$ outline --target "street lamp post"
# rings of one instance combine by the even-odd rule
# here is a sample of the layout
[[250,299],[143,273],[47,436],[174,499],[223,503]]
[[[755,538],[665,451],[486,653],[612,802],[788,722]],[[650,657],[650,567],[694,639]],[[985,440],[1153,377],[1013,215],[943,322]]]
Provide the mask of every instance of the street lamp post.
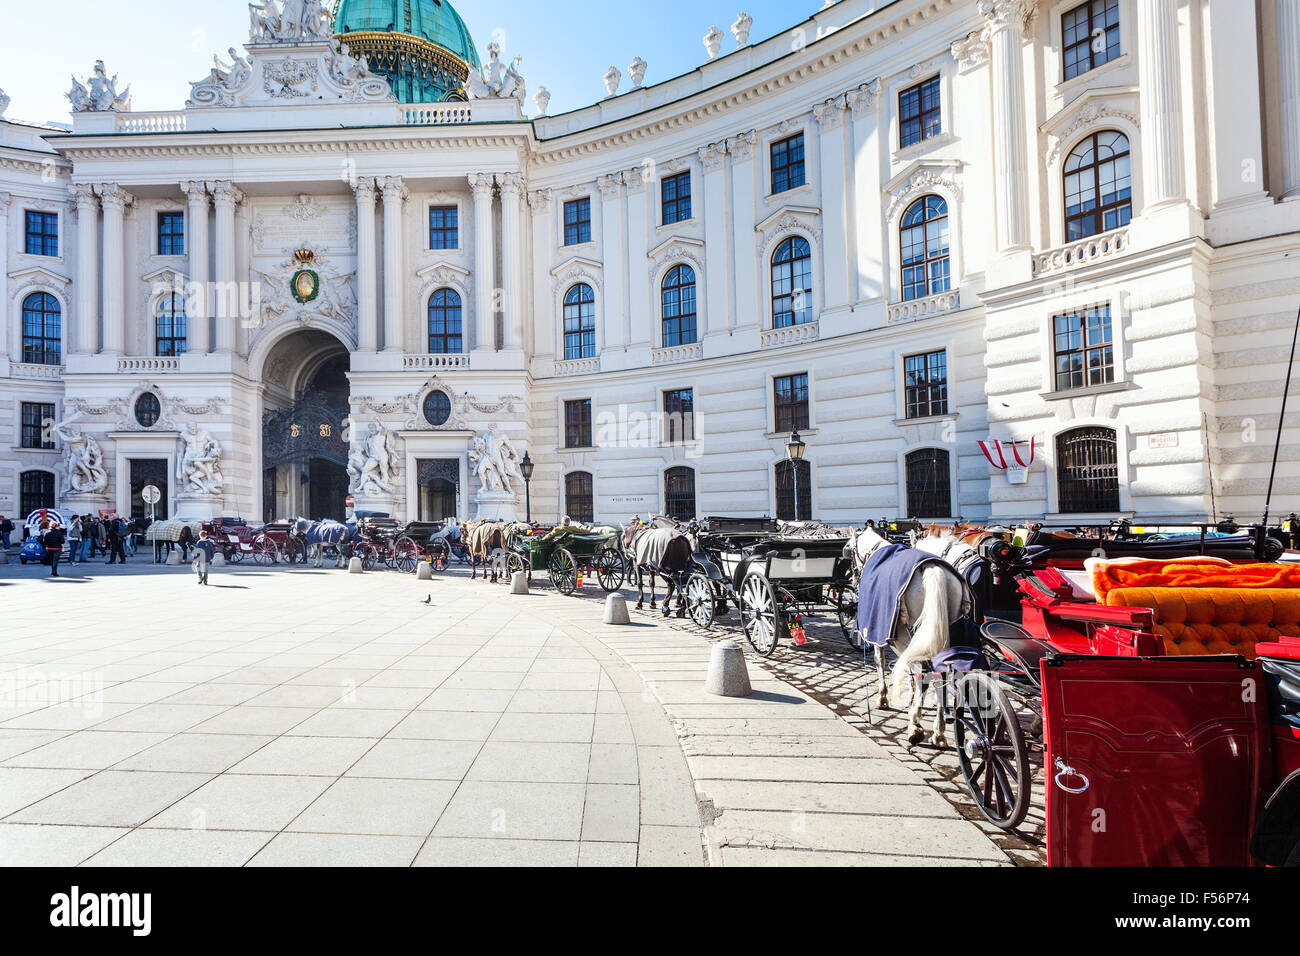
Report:
[[531,524],[531,498],[530,491],[531,479],[535,470],[535,466],[527,450],[520,464],[520,468],[525,482],[526,496],[526,522]]
[[798,469],[799,463],[804,459],[806,444],[801,438],[796,427],[792,432],[786,444],[788,459],[791,463],[793,480],[794,500],[794,520],[799,521],[799,502]]

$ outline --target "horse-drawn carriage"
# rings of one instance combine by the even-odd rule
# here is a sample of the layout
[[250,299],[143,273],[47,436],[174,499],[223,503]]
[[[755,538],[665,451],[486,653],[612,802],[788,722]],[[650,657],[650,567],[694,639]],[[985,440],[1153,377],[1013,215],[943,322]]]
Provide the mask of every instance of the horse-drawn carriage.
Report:
[[590,527],[570,524],[547,529],[516,525],[504,558],[504,580],[508,581],[515,572],[524,572],[530,581],[534,573],[546,572],[551,583],[559,592],[567,596],[573,594],[586,576],[594,576],[604,592],[613,592],[621,587],[625,578],[625,561],[621,550],[619,529],[605,526]]
[[[181,543],[191,546],[198,537],[198,531],[207,531],[209,539],[229,563],[239,563],[247,559],[252,563],[266,565],[276,564],[286,556],[290,538],[288,525],[251,526],[241,518],[219,517],[206,522],[190,523],[190,536]],[[169,528],[163,534],[172,534]],[[166,526],[172,522],[162,522]]]
[[951,719],[959,761],[971,795],[988,820],[1008,830],[1020,824],[1029,806],[1034,770],[1041,753],[1049,865],[1247,865],[1252,862],[1300,865],[1300,567],[1263,562],[1281,551],[1259,528],[1235,535],[1206,526],[1189,532],[1133,534],[1121,526],[1108,535],[1038,530],[985,537],[979,558],[989,576],[989,602],[964,667],[938,663],[939,655],[926,651],[939,701],[935,741],[942,743],[944,718]]
[[686,612],[696,624],[706,629],[732,606],[738,609],[744,634],[757,653],[770,655],[781,638],[793,635],[796,643],[803,643],[804,616],[820,609],[834,610],[847,638],[853,639],[857,629],[851,626],[856,610],[856,594],[851,577],[852,565],[845,553],[848,538],[816,533],[810,526],[782,526],[771,518],[732,518],[710,517],[699,534],[692,569],[684,584]]

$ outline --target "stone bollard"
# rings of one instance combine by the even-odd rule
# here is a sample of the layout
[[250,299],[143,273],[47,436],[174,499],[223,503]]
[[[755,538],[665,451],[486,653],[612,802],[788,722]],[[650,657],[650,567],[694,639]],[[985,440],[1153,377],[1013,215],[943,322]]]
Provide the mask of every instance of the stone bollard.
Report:
[[622,594],[612,593],[606,597],[604,616],[604,623],[610,625],[629,625],[631,622],[626,600]]
[[359,557],[354,557],[349,560],[348,569],[349,573],[356,574],[360,574],[364,572],[362,561]]
[[0,548],[0,565],[5,565],[9,564],[8,552],[7,549]]
[[427,561],[422,561],[417,564],[416,573],[416,579],[420,581],[428,581],[434,578],[432,567]]
[[180,553],[174,549],[168,556],[165,562],[166,566],[178,566],[181,564]]
[[714,645],[711,654],[708,673],[704,689],[706,693],[720,696],[737,697],[748,697],[752,692],[743,651],[735,641],[724,641]]
[[223,552],[218,551],[214,554],[212,562],[212,567],[227,567],[227,562]]
[[511,581],[511,595],[525,595],[529,594],[529,590],[528,577],[526,571],[517,571],[512,574]]

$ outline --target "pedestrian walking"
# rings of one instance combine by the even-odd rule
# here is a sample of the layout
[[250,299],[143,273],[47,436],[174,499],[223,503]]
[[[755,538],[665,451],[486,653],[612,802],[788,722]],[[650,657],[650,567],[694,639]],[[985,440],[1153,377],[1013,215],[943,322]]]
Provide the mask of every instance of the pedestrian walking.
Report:
[[13,522],[4,515],[0,513],[0,542],[3,546],[4,550],[9,550],[11,543],[11,536],[15,529]]
[[80,516],[74,516],[67,532],[69,555],[69,564],[75,566],[79,559],[82,544],[83,524]]
[[114,520],[102,522],[107,525],[106,535],[109,553],[109,560],[107,564],[111,565],[118,562],[126,564],[126,557],[123,547],[123,540],[120,522]]
[[79,559],[83,563],[89,561],[92,542],[94,537],[93,522],[93,516],[89,515],[85,515],[82,519],[82,540],[81,553]]
[[204,586],[208,585],[208,578],[212,562],[215,556],[215,545],[209,538],[208,532],[204,529],[200,534],[198,541],[194,543],[195,554],[193,566],[198,576],[198,583]]
[[66,533],[57,521],[43,522],[45,529],[41,534],[40,539],[50,559],[51,577],[58,577],[58,566],[66,540]]

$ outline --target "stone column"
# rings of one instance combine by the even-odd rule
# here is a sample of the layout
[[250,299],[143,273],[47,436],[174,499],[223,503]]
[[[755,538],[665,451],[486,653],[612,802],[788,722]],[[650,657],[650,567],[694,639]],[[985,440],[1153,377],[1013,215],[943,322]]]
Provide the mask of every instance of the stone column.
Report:
[[132,196],[116,184],[102,184],[98,189],[104,217],[103,238],[103,353],[121,355],[125,353],[125,272],[124,253],[126,208],[133,200]]
[[493,239],[492,207],[494,180],[490,174],[470,174],[469,180],[474,200],[474,287],[475,349],[486,350],[495,350],[494,284],[492,247]]
[[76,354],[93,354],[98,350],[97,331],[99,313],[98,272],[99,256],[98,239],[99,202],[92,185],[78,184],[71,187],[78,218],[77,249],[77,263],[75,283],[75,330],[73,349]]
[[237,284],[235,212],[237,206],[244,198],[242,192],[230,182],[218,182],[209,185],[215,208],[215,294],[212,298],[215,330],[215,351],[232,354],[235,350],[240,296]]
[[1145,209],[1186,196],[1183,157],[1179,61],[1177,29],[1177,0],[1148,0],[1137,5],[1137,30],[1139,50],[1139,90],[1144,201]]
[[618,173],[601,176],[596,183],[601,197],[601,258],[604,265],[602,280],[603,289],[598,299],[597,313],[600,318],[596,331],[597,354],[601,354],[606,348],[621,348],[625,346],[623,313],[623,275],[620,265],[623,249],[622,204],[622,176]]
[[384,351],[401,351],[404,347],[404,281],[405,259],[403,245],[403,206],[409,193],[400,177],[385,177],[382,182],[382,192],[384,215]]
[[210,336],[211,322],[209,287],[209,210],[210,200],[205,182],[188,181],[180,186],[186,195],[188,203],[186,242],[189,266],[189,289],[186,296],[187,330],[187,353],[206,354],[211,348]]
[[979,11],[987,20],[991,46],[995,199],[999,253],[1029,247],[1027,153],[1024,70],[1022,46],[1034,6],[1033,0],[980,0]]
[[523,188],[523,177],[515,172],[497,176],[501,198],[502,238],[501,260],[502,264],[502,303],[504,348],[508,350],[518,350],[522,348],[523,327],[522,316],[522,294],[520,281],[523,237],[520,224],[521,216],[520,204]]
[[[712,263],[708,276],[697,276],[697,281],[704,281],[706,302],[697,301],[697,308],[704,306],[704,324],[698,327],[699,337],[729,332],[731,318],[728,313],[726,285],[723,268],[729,223],[727,212],[726,163],[727,142],[721,141],[698,149],[698,155],[703,167],[703,212],[706,262]],[[657,288],[653,292],[655,302],[659,303],[660,293]],[[655,332],[655,344],[660,344],[660,334]]]
[[846,178],[846,156],[844,140],[844,121],[848,98],[841,96],[816,105],[814,116],[820,130],[820,183],[823,224],[823,241],[822,258],[824,278],[824,306],[826,311],[846,310],[852,305],[849,277]]
[[1277,0],[1276,27],[1278,50],[1278,91],[1281,116],[1281,150],[1283,170],[1283,196],[1288,199],[1300,197],[1300,0]]
[[376,237],[376,183],[372,177],[358,178],[354,186],[357,208],[357,278],[358,320],[358,351],[375,352],[378,347],[378,331]]

